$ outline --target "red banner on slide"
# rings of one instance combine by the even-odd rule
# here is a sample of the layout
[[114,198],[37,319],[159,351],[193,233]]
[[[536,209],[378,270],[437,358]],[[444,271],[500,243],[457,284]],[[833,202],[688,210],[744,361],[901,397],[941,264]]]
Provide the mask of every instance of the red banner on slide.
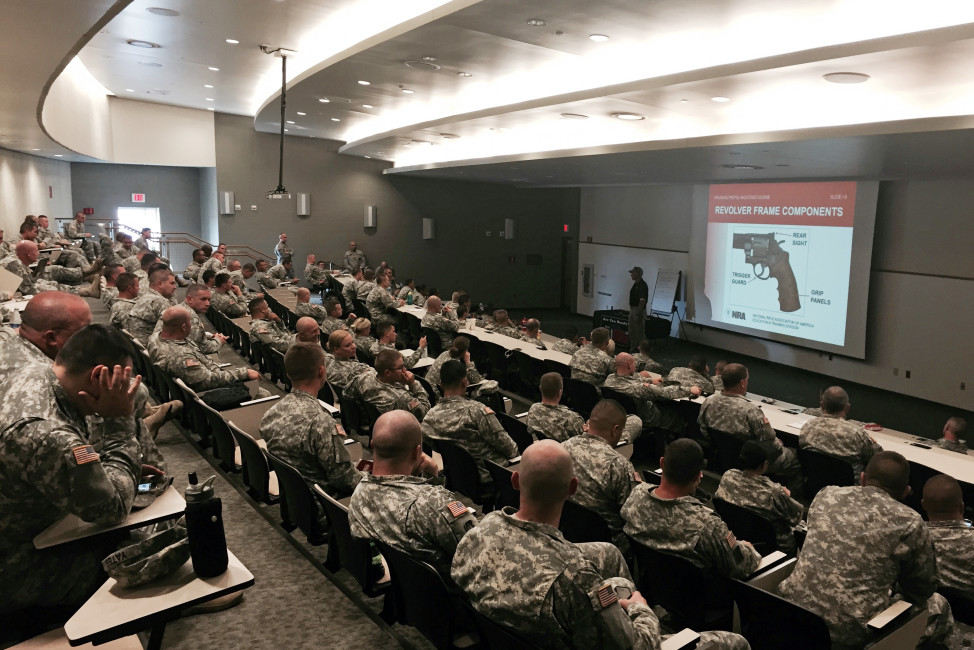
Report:
[[849,227],[853,226],[857,183],[847,181],[843,182],[737,184],[711,185],[708,218],[711,223],[741,223]]

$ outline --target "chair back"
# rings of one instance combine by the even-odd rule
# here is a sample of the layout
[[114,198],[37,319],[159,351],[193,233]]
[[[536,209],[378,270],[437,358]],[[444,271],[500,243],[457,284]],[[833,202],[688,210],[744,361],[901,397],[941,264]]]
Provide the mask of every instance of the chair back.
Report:
[[321,545],[327,541],[326,531],[319,518],[312,492],[304,478],[296,468],[267,451],[263,450],[271,469],[275,472],[279,483],[282,526],[289,531],[297,527],[305,534],[309,543],[313,545]]
[[251,354],[250,359],[252,365],[257,367],[258,371],[262,374],[268,373],[269,370],[267,360],[266,346],[258,339],[250,339],[248,333],[248,339],[250,342],[250,348]]
[[228,421],[228,425],[241,453],[244,483],[248,488],[248,494],[257,501],[270,505],[279,502],[279,490],[276,473],[271,472],[266,458],[260,446],[254,438],[236,426],[232,421]]
[[915,462],[909,462],[909,484],[911,488],[911,492],[902,502],[912,508],[921,515],[924,519],[928,518],[926,512],[922,507],[921,502],[924,486],[929,479],[941,473],[925,465]]
[[731,630],[733,619],[733,602],[727,580],[716,575],[712,575],[683,558],[655,550],[630,537],[629,539],[636,563],[635,583],[650,605],[659,605],[668,611],[674,619],[676,628],[689,627],[695,630],[721,629]]
[[496,493],[495,506],[498,509],[508,506],[518,509],[520,508],[520,495],[518,490],[514,489],[511,480],[513,474],[511,470],[487,459],[485,463],[494,485]]
[[612,537],[606,521],[596,512],[571,500],[567,500],[564,504],[559,526],[566,540],[575,543],[598,542],[612,542]]
[[416,375],[415,378],[424,389],[428,396],[431,407],[436,406],[439,399],[437,392],[433,388],[429,381],[424,377]]
[[601,391],[602,393],[602,398],[615,400],[624,408],[629,415],[638,415],[638,407],[633,397],[615,389],[608,387],[603,387]]
[[730,586],[740,614],[741,632],[751,645],[752,650],[777,650],[784,648],[799,650],[830,650],[831,642],[828,627],[820,616],[775,594],[736,579]]
[[442,457],[446,479],[446,486],[449,490],[463,494],[478,502],[481,492],[479,477],[479,471],[475,460],[468,450],[456,442],[440,439],[432,439],[431,441],[435,449]]
[[590,415],[592,409],[595,405],[601,399],[601,395],[597,387],[587,382],[569,377],[570,378],[564,379],[564,388],[563,397],[567,396],[568,404],[571,409],[579,413],[586,418]]
[[950,604],[953,615],[955,619],[967,625],[974,625],[974,595],[968,592],[963,592],[956,589],[944,587],[940,587],[937,591],[947,599]]
[[541,397],[539,385],[541,376],[545,374],[546,369],[544,362],[519,350],[515,355],[517,366],[520,388],[517,392],[521,395],[528,398],[533,402],[540,401]]
[[496,410],[495,414],[498,419],[505,430],[517,446],[519,454],[523,453],[528,446],[533,443],[533,439],[526,424],[520,419]]
[[328,565],[330,569],[335,570],[340,567],[348,571],[362,587],[364,593],[371,598],[382,594],[389,589],[389,582],[377,584],[371,575],[372,565],[371,544],[367,541],[353,538],[351,533],[347,507],[326,493],[317,483],[313,488],[314,495],[323,508],[328,519],[330,532],[329,539]]
[[736,504],[714,497],[712,501],[714,508],[737,538],[749,541],[762,556],[766,555],[778,549],[775,528],[771,521],[754,512]]
[[853,469],[850,462],[809,448],[799,448],[798,456],[805,478],[805,494],[811,500],[824,487],[829,485],[844,486],[854,485],[855,478]]
[[740,452],[745,440],[730,433],[712,428],[708,428],[708,432],[714,447],[714,466],[712,470],[719,473],[738,467]]
[[420,327],[420,337],[426,337],[427,343],[427,348],[429,356],[434,359],[440,355],[443,351],[442,341],[437,330],[427,327]]
[[387,562],[391,576],[391,587],[396,619],[399,623],[416,628],[439,650],[449,650],[452,646],[456,617],[451,615],[456,599],[449,592],[443,578],[433,566],[411,556],[407,553],[376,540],[372,541]]
[[485,615],[480,613],[467,603],[467,608],[471,612],[481,636],[481,643],[489,650],[540,650],[541,646],[525,639],[516,632],[496,622]]
[[288,393],[290,392],[292,384],[287,374],[284,363],[284,354],[277,350],[269,347],[265,347],[264,351],[266,355],[272,381],[280,383]]
[[236,460],[237,447],[229,426],[220,413],[198,398],[195,405],[204,414],[209,432],[212,438],[214,455],[219,461],[219,465],[224,471],[233,472],[240,472],[240,467]]

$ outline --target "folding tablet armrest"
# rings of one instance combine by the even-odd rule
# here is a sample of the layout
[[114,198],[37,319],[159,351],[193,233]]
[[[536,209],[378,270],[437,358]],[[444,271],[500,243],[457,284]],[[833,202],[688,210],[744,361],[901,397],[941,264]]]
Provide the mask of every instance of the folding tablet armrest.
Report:
[[685,628],[662,642],[661,650],[687,650],[699,648],[698,643],[700,639],[700,634],[689,628]]

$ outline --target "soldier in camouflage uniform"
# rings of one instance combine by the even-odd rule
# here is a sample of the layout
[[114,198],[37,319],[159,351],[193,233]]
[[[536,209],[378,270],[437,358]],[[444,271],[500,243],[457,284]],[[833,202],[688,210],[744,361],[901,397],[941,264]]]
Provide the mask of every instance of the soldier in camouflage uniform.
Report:
[[81,240],[81,247],[88,259],[94,260],[94,244],[90,240],[92,234],[85,232],[85,227],[86,215],[80,211],[75,214],[75,221],[67,222],[64,227],[65,235],[68,239]]
[[652,343],[647,339],[643,339],[638,346],[638,352],[633,355],[636,360],[638,372],[647,371],[665,376],[668,372],[667,368],[651,358],[650,353],[652,350]]
[[370,334],[372,327],[372,322],[366,318],[357,318],[350,326],[352,332],[355,338],[356,349],[364,352],[368,355],[371,355],[371,350],[376,341]]
[[610,342],[610,331],[605,328],[596,328],[592,333],[592,338],[591,342],[583,346],[573,355],[570,363],[571,371],[571,378],[578,379],[592,384],[598,387],[602,386],[608,375],[614,371],[615,367],[614,360],[607,352]]
[[120,275],[116,281],[116,285],[119,290],[119,294],[112,306],[110,314],[110,323],[119,330],[125,328],[125,321],[136,302],[140,289],[138,278],[132,274],[126,272]]
[[712,395],[715,391],[713,384],[707,375],[709,375],[709,367],[701,356],[695,356],[691,358],[688,367],[677,367],[672,369],[666,376],[666,382],[678,381],[684,390],[688,390],[692,387],[696,386],[704,393]]
[[[397,340],[395,326],[387,321],[379,323],[376,327],[376,331],[378,338],[369,351],[373,358],[378,356],[383,349],[396,350],[395,344]],[[419,341],[417,349],[408,357],[402,354],[405,364],[406,369],[412,369],[419,361],[423,356],[427,346],[426,338],[422,337]]]
[[587,340],[583,337],[579,337],[577,328],[573,326],[568,326],[565,331],[565,337],[560,339],[553,344],[551,350],[570,355],[574,355],[579,350],[581,346],[586,344]]
[[630,495],[632,490],[640,481],[631,462],[614,450],[621,440],[626,422],[626,411],[614,400],[601,400],[593,409],[588,422],[588,432],[571,438],[563,444],[571,457],[575,476],[578,481],[578,489],[571,499],[599,514],[606,522],[612,535],[612,541],[626,556],[630,550],[628,541],[623,530],[624,522],[619,512]]
[[195,249],[193,252],[192,261],[186,268],[183,273],[183,278],[191,282],[198,282],[199,277],[203,265],[207,259],[202,249]]
[[948,419],[943,430],[943,437],[938,442],[940,448],[967,455],[968,448],[966,443],[963,438],[967,427],[967,423],[965,419],[956,416]]
[[481,484],[492,484],[484,460],[490,460],[501,465],[506,465],[508,459],[518,455],[518,448],[489,407],[465,396],[468,383],[464,366],[459,360],[453,359],[444,364],[440,375],[444,397],[430,410],[423,422],[423,434],[429,438],[452,441],[462,446],[471,454],[478,465]]
[[849,462],[853,468],[853,475],[857,477],[875,454],[882,451],[882,447],[872,439],[860,424],[845,420],[851,405],[848,395],[842,387],[832,386],[824,392],[822,400],[823,415],[807,422],[803,425],[799,437],[800,448],[809,448]]
[[635,400],[642,422],[645,426],[658,427],[680,434],[685,428],[685,421],[674,411],[669,410],[663,411],[656,406],[655,401],[675,400],[688,395],[700,395],[700,389],[695,386],[685,389],[679,386],[658,386],[660,379],[651,379],[636,374],[634,357],[627,353],[619,353],[615,359],[616,372],[606,378],[604,386],[628,395]]
[[747,392],[748,378],[747,368],[740,364],[727,364],[722,373],[724,390],[707,398],[701,406],[698,422],[702,435],[707,436],[708,428],[716,429],[746,440],[753,439],[764,443],[771,459],[768,472],[780,475],[792,484],[800,483],[800,467],[794,450],[783,446],[769,422],[758,407],[748,402],[744,396]]
[[349,320],[354,320],[355,316],[354,313],[349,315],[348,319],[343,319],[342,307],[341,303],[338,299],[333,297],[325,301],[324,306],[327,313],[327,317],[321,321],[321,329],[326,338],[336,331],[348,329]]
[[161,268],[152,272],[149,289],[143,294],[140,290],[140,295],[125,319],[125,328],[138,340],[145,346],[163,312],[174,304],[174,297],[176,289],[176,283],[174,275],[167,269]]
[[[515,479],[521,495],[521,511],[509,508],[491,513],[459,543],[451,574],[477,611],[544,648],[658,649],[662,641],[658,619],[634,585],[622,555],[613,545],[605,543],[571,544],[551,522],[559,521],[565,499],[575,490],[570,456],[555,441],[539,441],[526,450]],[[702,633],[702,643],[715,642],[725,648],[744,649],[750,647],[742,637],[727,632]]]
[[267,450],[278,458],[294,466],[309,483],[317,483],[329,494],[338,498],[349,495],[366,475],[356,469],[352,463],[344,443],[346,436],[344,430],[318,402],[317,395],[326,382],[325,355],[319,344],[298,343],[291,347],[285,357],[285,368],[293,386],[292,391],[265,413],[260,425],[260,435],[267,443]]
[[384,274],[377,279],[376,285],[369,294],[365,302],[373,321],[377,322],[388,319],[387,311],[403,305],[404,301],[396,299],[390,294],[389,289],[391,285],[391,279],[388,274]]
[[343,283],[342,294],[350,309],[354,304],[354,299],[356,299],[358,295],[358,287],[364,278],[364,269],[358,269],[352,273],[352,278]]
[[423,317],[421,321],[421,327],[433,329],[439,334],[443,351],[451,346],[454,338],[459,328],[459,323],[454,312],[443,308],[441,299],[437,296],[430,296],[425,305],[427,312]]
[[118,297],[117,278],[125,271],[121,265],[111,264],[106,266],[102,274],[106,285],[101,289],[100,299],[110,309]]
[[787,553],[795,553],[797,545],[793,531],[796,527],[804,530],[802,519],[804,506],[790,496],[788,489],[781,485],[772,481],[763,475],[768,465],[768,453],[757,441],[746,441],[742,447],[739,459],[742,469],[730,469],[724,472],[714,496],[735,505],[745,508],[766,519],[774,526],[778,549]]
[[541,434],[545,437],[560,442],[564,442],[584,432],[584,420],[580,415],[560,403],[563,390],[563,379],[559,373],[553,372],[542,376],[539,385],[542,397],[542,402],[531,405],[524,420],[530,432]]
[[311,291],[304,287],[297,289],[296,298],[297,300],[295,310],[295,314],[300,317],[307,316],[316,320],[317,322],[322,323],[327,319],[327,313],[323,306],[311,303]]
[[782,596],[821,616],[829,627],[833,647],[860,647],[872,637],[865,623],[891,604],[890,590],[896,585],[897,600],[901,597],[912,604],[927,605],[929,618],[925,636],[929,642],[950,644],[954,624],[949,605],[943,597],[934,593],[937,578],[934,546],[927,528],[918,513],[898,501],[909,493],[909,463],[896,452],[880,452],[869,462],[862,477],[862,486],[839,487],[829,486],[822,489],[811,504],[808,519],[808,534],[793,573],[780,584],[779,591]]
[[742,579],[757,569],[761,556],[748,541],[738,541],[718,515],[693,496],[702,477],[703,455],[701,448],[696,442],[687,438],[681,438],[667,446],[663,459],[661,484],[657,487],[647,484],[641,484],[635,488],[620,513],[626,521],[624,531],[633,539],[657,551],[680,557],[709,572],[733,579]]
[[248,303],[239,290],[232,283],[228,273],[219,273],[215,279],[214,290],[211,299],[211,305],[217,310],[224,314],[231,319],[240,317],[248,314]]
[[721,377],[722,370],[727,364],[727,360],[719,360],[715,367],[715,375],[710,378],[712,384],[713,384],[715,392],[722,391],[724,386]]
[[314,253],[307,256],[307,262],[304,270],[306,279],[312,290],[319,292],[325,289],[329,282],[331,275],[326,269],[316,264],[316,259]]
[[[134,398],[140,382],[131,380],[129,344],[120,334],[102,325],[82,329],[64,345],[55,364],[31,364],[19,373],[16,380],[0,384],[0,613],[34,607],[79,606],[105,580],[100,561],[114,545],[96,537],[80,545],[62,545],[40,551],[33,547],[33,537],[69,513],[86,521],[112,525],[128,516],[142,472],[135,433]],[[103,428],[96,448],[91,444],[85,416],[98,414],[103,418]]]
[[256,263],[256,278],[259,285],[263,290],[268,290],[276,288],[279,286],[278,281],[268,275],[270,266],[268,262],[264,260],[258,260]]
[[426,378],[438,395],[443,395],[440,386],[442,365],[453,358],[464,364],[468,385],[477,385],[469,395],[476,398],[491,395],[497,398],[498,382],[494,380],[488,380],[479,372],[470,358],[469,350],[470,340],[465,336],[456,336],[451,346],[437,357],[427,371]]
[[939,586],[957,590],[964,593],[968,598],[974,598],[974,528],[969,520],[964,519],[964,507],[962,491],[958,482],[950,476],[939,474],[927,480],[923,490],[922,505],[928,517],[927,527],[936,552],[937,573]]
[[381,541],[435,567],[447,583],[452,585],[450,568],[457,545],[464,535],[476,525],[476,519],[454,494],[442,487],[438,479],[425,477],[423,473],[436,477],[436,465],[422,451],[422,432],[418,421],[406,411],[391,411],[379,417],[372,429],[373,467],[371,475],[366,475],[356,488],[349,506],[349,519],[352,535],[358,538]]
[[346,270],[353,274],[359,270],[364,270],[367,265],[365,253],[358,249],[355,242],[351,241],[349,245],[349,249],[344,255],[344,265]]
[[219,275],[227,272],[224,262],[225,258],[225,247],[223,250],[219,250],[213,253],[210,258],[203,263],[200,269],[200,274],[208,270],[213,270],[215,274]]
[[265,345],[284,354],[294,339],[294,335],[283,324],[280,318],[272,312],[264,298],[256,298],[249,303],[249,309],[252,319],[250,323],[249,337],[252,342],[259,341]]
[[[186,310],[190,317],[191,332],[186,339],[195,344],[203,354],[210,355],[218,352],[227,339],[225,335],[218,333],[209,334],[204,315],[209,307],[211,299],[211,291],[202,284],[192,284],[187,289],[184,301],[175,306]],[[163,324],[162,318],[157,323],[146,347],[151,354],[158,341]]]
[[267,269],[266,277],[279,283],[290,280],[293,273],[293,265],[290,257],[285,257],[282,262]]
[[374,269],[366,268],[363,272],[363,279],[357,284],[355,298],[363,303],[367,300],[370,293],[375,287],[375,281],[376,275]]
[[362,383],[367,379],[375,375],[375,369],[357,360],[354,338],[347,330],[337,330],[330,335],[328,341],[328,349],[332,356],[327,361],[327,370],[329,382],[341,390],[344,396],[355,398],[360,397]]
[[[100,282],[94,282],[89,286],[78,286],[59,283],[55,281],[43,278],[35,279],[29,265],[37,261],[38,255],[37,243],[27,240],[21,240],[16,246],[13,254],[7,256],[0,261],[0,266],[20,277],[22,281],[16,290],[23,295],[31,295],[50,290],[62,291],[83,296],[98,297],[100,293]],[[73,270],[80,273],[78,269]]]
[[293,250],[287,242],[287,233],[281,233],[277,244],[275,245],[274,250],[279,265],[285,258],[289,258],[293,256]]
[[50,366],[51,361],[74,333],[91,323],[92,317],[89,306],[85,301],[74,295],[51,291],[40,293],[32,299],[22,313],[22,322],[15,335],[0,345],[0,377],[12,378],[16,370],[30,364],[38,363],[45,366]]
[[522,337],[522,331],[510,320],[508,312],[502,309],[498,309],[493,312],[493,323],[485,328],[494,333],[503,335],[520,340]]
[[401,354],[394,350],[383,350],[375,359],[375,374],[364,379],[359,385],[359,393],[362,400],[374,406],[380,414],[397,409],[406,410],[413,414],[418,420],[422,420],[430,409],[429,397],[423,387],[406,368]]
[[8,256],[13,252],[11,246],[10,242],[4,239],[4,234],[3,230],[0,230],[0,259]]
[[190,316],[184,308],[172,307],[164,311],[162,318],[163,324],[158,343],[151,354],[151,360],[174,378],[179,378],[195,391],[204,391],[228,386],[236,382],[259,379],[257,371],[247,368],[238,368],[222,369],[191,342],[187,340],[191,327]]

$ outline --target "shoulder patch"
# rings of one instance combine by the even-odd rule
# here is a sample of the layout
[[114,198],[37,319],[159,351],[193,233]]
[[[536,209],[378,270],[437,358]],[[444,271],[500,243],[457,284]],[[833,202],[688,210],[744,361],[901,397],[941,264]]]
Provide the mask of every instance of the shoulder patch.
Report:
[[415,399],[414,399],[409,402],[408,407],[409,410],[413,409],[419,406],[419,401]]
[[185,361],[185,365],[186,367],[190,367],[199,366],[200,364],[199,362],[193,359],[186,359]]
[[343,436],[347,436],[347,434],[344,429],[341,423],[336,423],[336,431],[338,435]]
[[489,415],[495,413],[490,407],[486,406],[484,406],[484,412]]
[[446,505],[448,511],[454,516],[452,517],[457,518],[467,514],[467,508],[462,502],[458,501],[454,501]]
[[82,445],[73,448],[72,450],[76,463],[80,465],[98,461],[100,460],[100,456],[94,449],[92,445]]
[[617,602],[618,598],[614,588],[608,583],[599,588],[597,593],[599,602],[603,609]]
[[725,539],[726,543],[727,542],[731,549],[735,548],[737,546],[738,542],[733,532],[729,532]]

